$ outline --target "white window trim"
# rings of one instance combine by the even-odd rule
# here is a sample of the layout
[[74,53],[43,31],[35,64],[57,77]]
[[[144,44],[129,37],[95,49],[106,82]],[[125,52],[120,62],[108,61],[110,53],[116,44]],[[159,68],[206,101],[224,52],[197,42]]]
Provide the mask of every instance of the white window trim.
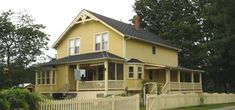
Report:
[[[81,38],[79,37],[72,37],[68,39],[68,45],[67,50],[68,56],[70,56],[77,55],[81,53],[80,49],[81,47]],[[76,53],[72,55],[70,55],[70,40],[74,40],[75,42],[75,39],[79,39],[80,42],[79,53]],[[75,51],[75,50],[74,49],[74,51]]]
[[[134,79],[135,77],[135,66],[133,65],[129,65],[128,68],[128,79]],[[129,72],[129,67],[133,67],[133,77],[129,77],[130,70]]]
[[[110,36],[109,31],[105,31],[101,32],[97,32],[93,34],[93,51],[95,52],[108,51],[109,49],[109,45],[110,39],[109,38]],[[95,45],[96,47],[96,34],[104,34],[102,33],[107,33],[108,35],[108,40],[107,49],[102,50],[102,41],[101,44],[101,49],[100,50],[96,50]]]

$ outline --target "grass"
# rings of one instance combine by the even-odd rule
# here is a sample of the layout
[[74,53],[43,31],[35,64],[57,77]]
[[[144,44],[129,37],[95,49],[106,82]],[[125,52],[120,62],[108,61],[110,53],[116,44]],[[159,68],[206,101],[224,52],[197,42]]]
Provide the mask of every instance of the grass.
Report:
[[[173,109],[169,109],[172,110],[209,110],[213,109],[226,107],[231,106],[235,106],[235,103],[227,103],[225,104],[221,104],[207,105],[198,106],[190,107],[181,108]],[[141,106],[140,109],[141,110],[145,110],[145,106]]]
[[140,106],[140,110],[146,110],[146,107],[144,106]]
[[174,109],[170,109],[173,110],[210,110],[218,108],[221,108],[231,106],[235,106],[235,103],[227,103],[225,104],[221,104],[207,105],[197,106],[193,107],[189,107]]

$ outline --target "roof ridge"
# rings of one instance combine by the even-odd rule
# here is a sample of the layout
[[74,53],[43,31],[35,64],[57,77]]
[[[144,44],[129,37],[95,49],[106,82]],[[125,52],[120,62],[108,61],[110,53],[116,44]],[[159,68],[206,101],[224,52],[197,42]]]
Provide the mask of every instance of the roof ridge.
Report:
[[125,36],[131,37],[131,38],[139,40],[150,43],[156,44],[161,46],[166,47],[179,51],[180,49],[176,47],[173,46],[163,38],[148,30],[144,28],[139,27],[141,28],[138,30],[136,30],[134,26],[130,24],[114,19],[97,13],[89,10],[84,10],[96,17],[109,25],[115,29],[120,32]]
[[[93,13],[98,15],[101,16],[111,19],[124,24],[130,25],[132,25],[125,22],[119,20],[106,16],[100,14],[86,9],[83,10],[85,10],[92,13],[93,15]],[[142,27],[141,29],[143,29]]]

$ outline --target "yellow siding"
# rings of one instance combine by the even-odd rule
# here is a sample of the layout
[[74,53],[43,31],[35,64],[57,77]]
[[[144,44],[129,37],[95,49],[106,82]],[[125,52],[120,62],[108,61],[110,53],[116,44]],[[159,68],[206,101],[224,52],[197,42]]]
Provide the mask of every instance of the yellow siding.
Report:
[[122,57],[123,55],[123,37],[118,34],[104,25],[99,22],[95,21],[89,21],[82,24],[78,24],[71,29],[64,37],[64,38],[61,43],[60,43],[56,49],[57,49],[57,52],[58,58],[62,58],[63,57],[68,56],[68,45],[69,39],[79,37],[80,39],[80,53],[87,53],[94,52],[94,43],[95,45],[94,34],[97,33],[104,32],[108,32],[109,34],[109,48],[108,52],[115,54]]
[[127,47],[127,58],[136,58],[144,62],[152,63],[156,64],[160,64],[165,65],[172,66],[176,67],[178,64],[178,56],[177,51],[170,49],[155,45],[156,47],[156,55],[152,54],[152,46],[155,46],[152,44],[146,43],[136,40],[131,39],[127,40],[126,49]]
[[49,92],[56,91],[56,85],[36,85],[36,92]]
[[65,86],[66,82],[66,65],[58,65],[56,69],[56,79],[55,77],[56,83],[53,85],[54,84],[50,85],[36,85],[36,92],[56,92],[60,91],[61,92],[66,90],[66,84]]
[[67,69],[67,65],[59,65],[56,67],[57,71],[57,76],[56,80],[57,82],[56,83],[57,87],[57,91],[65,91],[66,89],[66,80],[67,76],[66,75],[67,71],[66,73]]
[[[138,79],[138,67],[140,67],[145,68],[141,65],[135,64],[128,64],[130,65],[126,65],[126,73],[125,71],[127,80],[127,85],[129,90],[134,90],[141,89],[142,85],[142,81],[141,79]],[[129,78],[129,66],[133,66],[134,68],[134,74],[133,78]],[[144,78],[144,69],[142,69],[143,73],[142,74],[142,79]]]

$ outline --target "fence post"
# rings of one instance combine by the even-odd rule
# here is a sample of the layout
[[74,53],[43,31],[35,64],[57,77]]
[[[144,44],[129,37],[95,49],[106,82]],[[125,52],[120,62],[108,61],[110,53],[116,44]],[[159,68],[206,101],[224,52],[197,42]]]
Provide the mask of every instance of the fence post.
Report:
[[112,110],[116,109],[114,107],[115,101],[114,103],[115,99],[113,94],[112,97]]
[[145,101],[146,105],[145,106],[146,110],[149,110],[148,105],[149,107],[149,96],[150,95],[146,94],[146,103]]
[[138,93],[135,97],[136,97],[136,110],[139,110],[139,106],[140,102],[139,104],[140,98]]
[[145,88],[146,90],[145,86],[144,84],[143,93],[144,97],[143,95],[144,101],[144,105],[146,105],[146,93]]

